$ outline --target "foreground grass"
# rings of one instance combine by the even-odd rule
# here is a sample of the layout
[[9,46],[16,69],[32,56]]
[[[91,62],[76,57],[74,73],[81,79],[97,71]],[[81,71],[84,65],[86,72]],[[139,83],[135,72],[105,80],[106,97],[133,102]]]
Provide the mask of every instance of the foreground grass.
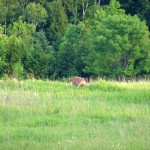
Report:
[[107,150],[111,149],[143,150],[148,150],[150,146],[149,142],[150,140],[150,83],[148,82],[132,82],[128,83],[108,82],[101,80],[98,82],[92,82],[86,87],[73,87],[69,84],[55,81],[38,81],[29,80],[20,82],[14,81],[6,81],[0,83],[0,149],[4,150],[11,149],[23,150],[26,149],[32,150],[37,149],[47,150],[51,149],[78,150],[97,150],[101,149]]

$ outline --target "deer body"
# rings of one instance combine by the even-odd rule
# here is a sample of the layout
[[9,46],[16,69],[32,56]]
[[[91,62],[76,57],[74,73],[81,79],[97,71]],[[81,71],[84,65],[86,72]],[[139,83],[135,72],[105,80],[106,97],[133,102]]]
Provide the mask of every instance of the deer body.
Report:
[[86,83],[85,79],[81,77],[76,76],[72,78],[71,81],[73,86],[82,86],[86,85]]

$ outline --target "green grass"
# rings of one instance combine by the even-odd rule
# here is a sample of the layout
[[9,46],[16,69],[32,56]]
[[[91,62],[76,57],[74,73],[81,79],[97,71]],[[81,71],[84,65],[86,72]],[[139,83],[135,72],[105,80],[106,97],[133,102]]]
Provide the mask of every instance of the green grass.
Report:
[[120,83],[118,82],[101,80],[96,82],[92,82],[85,87],[74,87],[66,83],[54,81],[28,80],[26,81],[1,81],[0,84],[0,150],[33,150],[37,149],[48,150],[98,150],[149,150],[150,146],[150,82],[143,81],[139,82],[130,82],[128,83],[124,82]]

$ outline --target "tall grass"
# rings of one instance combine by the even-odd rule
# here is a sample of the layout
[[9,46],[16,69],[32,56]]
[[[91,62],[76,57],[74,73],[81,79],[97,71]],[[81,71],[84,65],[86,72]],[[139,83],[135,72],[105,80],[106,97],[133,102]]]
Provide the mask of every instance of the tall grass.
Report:
[[75,150],[84,149],[88,150],[111,149],[123,149],[148,150],[150,146],[149,142],[150,140],[150,126],[149,128],[150,120],[150,83],[145,81],[137,82],[120,82],[101,80],[89,83],[86,87],[74,87],[67,83],[55,81],[27,80],[25,81],[1,81],[0,84],[0,149],[42,149],[62,149]]

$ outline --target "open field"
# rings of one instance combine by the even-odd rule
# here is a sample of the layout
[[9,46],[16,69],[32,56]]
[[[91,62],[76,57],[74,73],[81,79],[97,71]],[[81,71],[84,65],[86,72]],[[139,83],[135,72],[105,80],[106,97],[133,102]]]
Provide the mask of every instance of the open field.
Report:
[[116,82],[102,80],[91,83],[85,87],[73,87],[69,84],[61,82],[55,81],[26,80],[28,81],[1,81],[0,84],[0,150],[149,150],[150,148],[150,82],[143,81],[139,82],[120,83]]

